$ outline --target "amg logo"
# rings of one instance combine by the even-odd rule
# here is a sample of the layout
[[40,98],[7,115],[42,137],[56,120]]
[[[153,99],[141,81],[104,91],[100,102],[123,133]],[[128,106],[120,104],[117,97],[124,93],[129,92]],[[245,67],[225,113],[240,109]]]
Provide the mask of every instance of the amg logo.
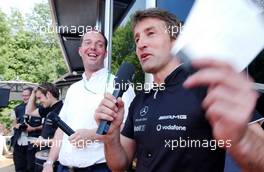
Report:
[[187,119],[187,115],[162,115],[164,116],[160,116],[159,119],[160,120],[164,120],[173,119],[171,120],[176,119]]

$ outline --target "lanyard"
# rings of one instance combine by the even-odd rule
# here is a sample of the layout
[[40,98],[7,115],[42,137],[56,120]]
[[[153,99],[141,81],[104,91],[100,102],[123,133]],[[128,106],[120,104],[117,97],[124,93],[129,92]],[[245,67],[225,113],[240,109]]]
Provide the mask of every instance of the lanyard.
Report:
[[[105,84],[104,93],[106,93],[108,87],[110,82],[111,73],[109,71],[107,75],[107,80]],[[85,90],[91,93],[96,95],[97,93],[93,91],[88,88],[87,89],[86,81],[87,83],[86,79],[83,79],[83,82]]]

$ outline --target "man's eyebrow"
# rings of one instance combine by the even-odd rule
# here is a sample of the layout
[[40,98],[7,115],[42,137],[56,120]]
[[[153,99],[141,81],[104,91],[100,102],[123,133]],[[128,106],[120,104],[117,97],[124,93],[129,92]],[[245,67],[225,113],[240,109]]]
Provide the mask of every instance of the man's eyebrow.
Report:
[[92,39],[89,38],[87,38],[82,41],[90,41]]
[[139,35],[139,33],[137,33],[134,35],[134,39],[136,39]]
[[[147,32],[151,30],[155,30],[155,26],[151,26],[149,27],[144,29],[144,32]],[[139,33],[137,33],[134,35],[134,39],[136,39],[139,35]]]
[[[93,41],[89,38],[87,38],[82,41]],[[105,42],[101,40],[98,40],[94,42],[99,42],[102,43],[100,42],[104,43]]]
[[155,28],[156,27],[152,26],[147,28],[143,31],[146,31],[155,30]]
[[98,40],[95,42],[104,43],[104,41],[100,40]]

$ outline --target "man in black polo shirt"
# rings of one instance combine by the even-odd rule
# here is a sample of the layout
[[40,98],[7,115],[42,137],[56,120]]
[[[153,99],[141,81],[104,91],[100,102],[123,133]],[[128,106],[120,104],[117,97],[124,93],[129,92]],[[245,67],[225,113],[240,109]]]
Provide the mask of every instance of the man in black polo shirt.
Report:
[[[54,85],[50,83],[44,83],[40,85],[32,92],[29,101],[26,107],[26,114],[27,114],[31,116],[37,116],[41,117],[45,119],[41,133],[41,139],[39,140],[35,144],[31,144],[33,150],[34,148],[36,153],[39,149],[35,147],[37,146],[35,145],[39,145],[41,150],[42,149],[47,149],[48,147],[44,145],[45,146],[41,145],[46,142],[42,139],[52,139],[57,128],[56,124],[53,123],[51,119],[52,119],[49,115],[50,112],[55,112],[53,113],[59,114],[60,111],[63,105],[63,103],[59,98],[59,92],[58,88]],[[36,101],[37,99],[42,106],[38,107],[36,105]],[[34,165],[33,163],[32,166]]]
[[[26,112],[28,115],[35,116],[39,116],[45,118],[45,120],[42,131],[41,135],[44,139],[53,138],[55,132],[57,128],[57,127],[52,121],[49,116],[49,113],[52,112],[59,114],[60,111],[63,105],[63,103],[59,98],[59,92],[58,88],[54,85],[50,83],[44,83],[40,85],[39,85],[35,91],[32,94],[29,101],[27,106],[26,107]],[[36,107],[36,101],[37,99],[42,106],[38,107]]]
[[[165,11],[154,9],[149,9],[144,11],[140,11],[135,14],[133,20],[133,29],[136,46],[136,52],[142,67],[145,72],[154,74],[154,86],[152,90],[139,93],[132,102],[126,122],[120,136],[121,124],[124,110],[122,101],[120,98],[116,100],[111,94],[107,94],[96,111],[95,118],[99,124],[101,119],[112,121],[111,126],[107,135],[99,137],[105,144],[105,153],[108,165],[113,171],[125,171],[135,156],[137,160],[136,170],[141,172],[148,171],[223,171],[225,156],[225,148],[231,151],[237,151],[246,130],[248,130],[247,123],[256,101],[257,97],[256,93],[252,91],[250,82],[242,75],[237,74],[230,66],[224,63],[207,60],[193,61],[192,65],[196,68],[200,70],[195,74],[191,76],[188,72],[183,69],[178,59],[173,57],[170,53],[171,48],[176,40],[177,34],[170,34],[169,29],[173,27],[181,27],[175,16]],[[208,90],[204,88],[208,86]]]

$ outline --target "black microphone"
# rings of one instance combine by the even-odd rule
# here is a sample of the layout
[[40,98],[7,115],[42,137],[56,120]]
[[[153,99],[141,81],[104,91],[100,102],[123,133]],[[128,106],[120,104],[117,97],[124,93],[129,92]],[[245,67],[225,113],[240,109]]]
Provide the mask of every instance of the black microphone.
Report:
[[[116,74],[116,77],[114,81],[114,86],[115,88],[112,94],[115,98],[122,97],[123,93],[127,90],[134,77],[135,69],[134,65],[127,63],[123,63],[119,68]],[[105,135],[108,131],[110,127],[111,122],[110,121],[102,120],[101,121],[97,130],[96,133],[101,135]]]
[[47,117],[52,120],[53,123],[55,124],[64,132],[69,136],[73,134],[74,134],[74,130],[69,127],[65,122],[61,120],[59,116],[55,113],[54,112],[50,112]]

